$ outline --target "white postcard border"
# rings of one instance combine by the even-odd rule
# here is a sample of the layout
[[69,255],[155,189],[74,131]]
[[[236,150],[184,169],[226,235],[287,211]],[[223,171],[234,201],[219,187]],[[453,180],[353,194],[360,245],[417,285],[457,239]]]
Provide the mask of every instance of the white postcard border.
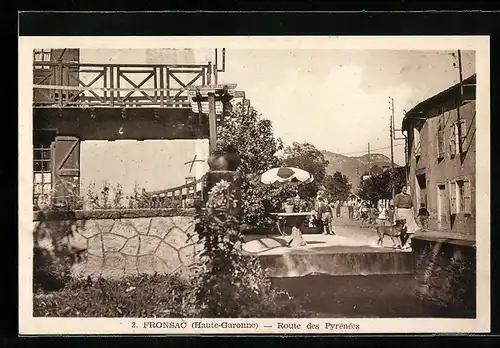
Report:
[[[489,124],[490,108],[490,79],[489,36],[378,36],[366,37],[358,36],[328,37],[324,36],[268,37],[242,37],[19,37],[19,246],[19,333],[24,335],[41,334],[234,334],[297,334],[344,333],[348,334],[365,333],[452,333],[489,332],[490,326],[490,140]],[[476,237],[477,255],[477,319],[393,318],[359,319],[355,318],[311,319],[155,319],[58,318],[33,318],[32,267],[32,247],[33,243],[32,228],[32,207],[30,198],[32,194],[32,49],[44,47],[63,48],[152,48],[156,47],[201,48],[224,47],[228,49],[346,49],[451,50],[476,50],[477,96],[476,178],[476,200],[481,209],[477,209]],[[145,322],[170,322],[173,328],[143,328]],[[235,324],[247,323],[255,325],[247,329],[220,327],[223,322]],[[277,329],[277,323],[300,324],[301,329]],[[193,328],[193,322],[202,322],[219,328]],[[320,330],[306,329],[309,323],[319,324]],[[327,322],[337,329],[327,329]],[[179,323],[186,323],[186,328],[181,328]],[[131,328],[134,321],[137,328]]]

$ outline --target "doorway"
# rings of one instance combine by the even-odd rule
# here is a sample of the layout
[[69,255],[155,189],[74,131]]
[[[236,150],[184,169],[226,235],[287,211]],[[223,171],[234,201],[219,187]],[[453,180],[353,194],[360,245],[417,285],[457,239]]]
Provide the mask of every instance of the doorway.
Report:
[[437,216],[438,224],[440,229],[445,228],[447,225],[447,218],[448,214],[447,205],[446,188],[445,184],[438,184],[437,187]]
[[419,191],[417,205],[418,203],[417,210],[424,203],[426,208],[427,206],[426,181],[426,175],[427,174],[423,173],[422,174],[416,175],[416,177],[418,185],[417,190]]

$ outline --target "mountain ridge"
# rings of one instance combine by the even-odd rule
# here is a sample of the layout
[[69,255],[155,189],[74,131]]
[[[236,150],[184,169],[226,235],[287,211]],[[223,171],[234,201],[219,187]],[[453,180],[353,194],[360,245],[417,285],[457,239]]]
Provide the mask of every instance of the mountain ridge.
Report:
[[361,156],[350,156],[339,154],[325,150],[320,151],[329,162],[326,172],[331,175],[338,171],[347,176],[352,185],[353,190],[356,190],[361,180],[361,176],[366,173],[367,173],[371,167],[372,173],[382,172],[387,167],[391,167],[391,161],[389,157],[379,153],[365,154]]

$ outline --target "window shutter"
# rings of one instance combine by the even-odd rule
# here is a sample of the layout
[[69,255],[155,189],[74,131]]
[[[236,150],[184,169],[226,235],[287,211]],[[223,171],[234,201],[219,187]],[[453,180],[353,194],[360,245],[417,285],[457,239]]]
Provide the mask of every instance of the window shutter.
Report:
[[470,214],[472,213],[471,204],[471,188],[470,181],[464,181],[464,198],[463,196],[464,204],[464,213],[466,214]]
[[440,124],[438,128],[437,137],[438,158],[443,158],[444,156],[445,149],[444,148],[444,130],[442,125]]
[[448,143],[449,145],[449,151],[450,157],[451,157],[455,156],[456,152],[456,145],[457,147],[456,140],[456,136],[457,138],[456,132],[456,128],[455,124],[451,124],[453,125],[450,125],[449,139]]
[[414,142],[415,156],[420,156],[421,154],[420,136],[420,131],[419,133],[418,129],[414,128]]
[[457,207],[456,202],[456,183],[454,182],[450,182],[449,189],[450,187],[450,213],[453,214],[451,215],[456,214]]
[[54,188],[54,203],[65,202],[69,199],[75,198],[79,195],[80,173],[80,142],[77,137],[67,136],[59,136],[55,138],[54,155],[54,164],[53,168]]
[[467,146],[466,147],[467,135],[467,124],[466,120],[461,120],[461,138],[462,150],[465,150]]

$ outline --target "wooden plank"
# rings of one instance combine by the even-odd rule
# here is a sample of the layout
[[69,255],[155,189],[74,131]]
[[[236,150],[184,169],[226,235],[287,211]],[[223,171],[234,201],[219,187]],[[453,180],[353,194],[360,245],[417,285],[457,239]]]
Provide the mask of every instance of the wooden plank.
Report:
[[170,76],[176,80],[183,88],[172,98],[172,100],[176,100],[184,91],[189,91],[191,85],[202,76],[201,73],[196,76],[190,81],[186,84],[185,84],[181,81],[174,75],[170,72],[169,71]]
[[[70,77],[77,81],[78,84],[80,84],[90,92],[99,100],[103,103],[103,100],[93,92],[92,87],[93,84],[101,78],[101,76],[105,76],[105,71],[101,71],[94,79],[87,84],[83,83],[80,79],[75,77],[71,74]],[[75,94],[70,100],[75,100],[78,96],[82,94],[84,90],[80,90],[80,86],[76,86],[72,88],[70,87],[66,87],[62,89],[64,89],[79,90],[79,93]],[[79,88],[74,88],[77,87]]]
[[119,71],[123,74],[124,73],[132,73],[130,74],[136,73],[149,74],[153,71],[150,69],[132,70],[122,69]]
[[171,73],[179,73],[184,74],[182,73],[189,74],[198,74],[203,72],[203,69],[169,69]]
[[209,138],[210,152],[214,152],[217,148],[217,144],[216,142],[217,138],[216,119],[216,114],[215,95],[214,93],[210,93],[208,102],[209,108]]
[[186,83],[185,85],[178,77],[176,77],[174,73],[169,69],[168,74],[169,72],[169,76],[173,78],[181,87],[185,88],[186,87]]
[[[138,102],[135,100],[130,100],[130,99],[125,102],[114,102],[112,106],[109,102],[105,104],[97,102],[90,102],[86,103],[81,101],[66,103],[65,106],[72,109],[77,108],[89,107],[97,109],[101,108],[114,107],[124,107],[128,108],[133,107],[152,106],[156,106],[160,107],[160,103],[142,102]],[[191,104],[188,102],[170,102],[164,104],[162,108],[191,108]],[[57,105],[58,106],[57,102],[52,101],[50,102],[35,102],[33,106],[36,108],[44,109],[45,108],[53,108]]]
[[222,91],[223,89],[227,88],[228,91],[233,90],[237,87],[237,84],[235,83],[230,83],[226,84],[221,84],[210,86],[199,86],[193,87],[193,90],[196,89],[203,93],[204,91],[209,92],[214,92],[218,90]]
[[155,68],[153,71],[153,76],[154,92],[154,100],[157,101],[158,99],[158,90],[157,92],[158,84],[158,80],[157,71]]
[[234,94],[234,98],[241,98],[245,99],[245,91],[235,91]]
[[166,100],[168,104],[170,100],[170,72],[168,66],[166,69]]
[[[125,75],[122,72],[120,76],[124,78],[127,82],[135,88],[142,94],[147,98],[153,102],[152,98],[148,95],[145,93],[144,89],[141,89],[141,86],[151,79],[150,78],[155,74],[151,73],[138,84],[136,84]],[[135,92],[130,92],[121,100],[125,100]]]
[[165,68],[161,67],[159,69],[159,74],[160,82],[159,80],[160,86],[160,105],[163,106],[164,104],[164,89],[163,91],[164,85],[164,69]]
[[[159,64],[137,63],[132,64],[128,63],[114,63],[110,64],[104,63],[86,63],[66,62],[61,63],[66,67],[78,68],[81,67],[99,67],[101,68],[108,67],[137,68],[152,68],[161,66],[170,68],[175,69],[199,69],[203,68],[207,66],[207,64]],[[33,63],[33,66],[56,66],[60,63],[53,61],[52,62],[46,61],[37,61]]]
[[[59,79],[58,84],[61,86],[63,86],[63,78],[62,67],[62,63],[59,63],[58,66]],[[62,89],[59,89],[58,94],[59,92],[59,103],[61,107],[62,105],[62,100],[63,102],[62,93]]]
[[[108,68],[106,68],[104,69],[103,82],[103,86],[107,86],[107,82]],[[104,99],[105,102],[107,99],[107,93],[108,93],[105,89],[103,93]]]
[[[199,97],[197,102],[198,112],[198,119],[199,125],[201,125],[203,120],[202,105],[200,98]],[[199,129],[200,135],[201,133],[201,129]]]
[[[113,88],[114,86],[114,69],[112,66],[110,69],[110,86],[108,87]],[[114,92],[112,89],[110,92],[110,96],[111,106],[114,106],[115,99],[114,96]],[[117,79],[118,79],[117,86],[119,89],[119,81],[120,77],[118,72]],[[118,100],[119,98],[119,92],[118,94]]]
[[207,85],[212,85],[212,66],[211,62],[209,62],[206,73],[207,79]]
[[185,91],[189,89],[183,88],[144,88],[140,87],[136,88],[102,87],[93,87],[89,85],[83,86],[70,86],[50,85],[46,85],[34,84],[33,87],[35,89],[40,89],[57,90],[61,89],[66,90],[71,90],[92,91],[90,90],[99,91],[115,91],[128,92],[132,91],[134,92],[138,92],[145,91],[143,92],[159,91],[163,90],[164,91]]
[[80,170],[78,169],[59,169],[59,175],[62,176],[73,176],[71,177],[79,176],[80,174]]
[[[117,98],[117,101],[120,101],[121,99],[120,89],[121,81],[121,77],[120,79],[121,74],[120,67],[116,67],[116,86],[118,90],[116,94]],[[110,87],[112,87],[111,85]]]

